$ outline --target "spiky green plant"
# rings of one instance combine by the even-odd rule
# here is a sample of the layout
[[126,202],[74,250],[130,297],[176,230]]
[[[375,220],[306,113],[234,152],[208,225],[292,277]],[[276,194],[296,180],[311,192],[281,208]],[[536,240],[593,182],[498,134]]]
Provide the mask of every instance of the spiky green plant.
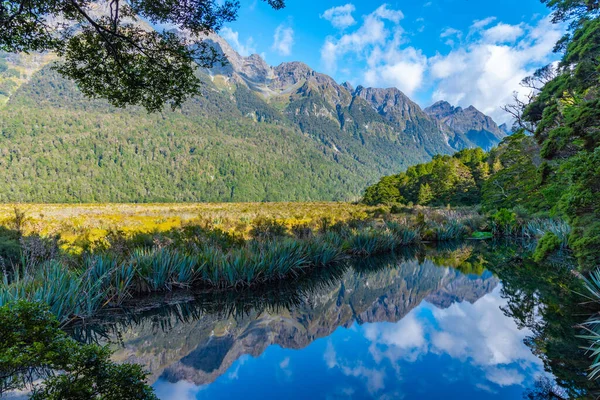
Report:
[[[589,375],[590,379],[597,379],[600,375],[600,314],[596,313],[583,324],[586,334],[579,336],[583,339],[587,340],[589,344],[588,349],[592,362]],[[584,283],[587,290],[589,299],[600,304],[600,268],[599,268],[592,272],[591,272],[589,277],[584,279]]]
[[386,221],[386,227],[395,235],[396,239],[398,245],[404,246],[414,244],[420,240],[420,237],[418,228],[412,228],[394,221]]
[[537,218],[528,222],[523,228],[523,236],[534,238],[541,238],[548,232],[553,234],[560,239],[561,248],[565,248],[568,247],[568,242],[571,231],[570,225],[565,221],[561,219],[543,219]]
[[349,240],[349,246],[351,254],[366,256],[388,251],[393,251],[396,246],[396,239],[392,232],[387,230],[379,230],[367,229],[356,231],[355,233]]
[[466,235],[467,231],[466,227],[461,223],[457,221],[449,221],[443,224],[435,224],[433,228],[437,241],[449,241],[460,240]]

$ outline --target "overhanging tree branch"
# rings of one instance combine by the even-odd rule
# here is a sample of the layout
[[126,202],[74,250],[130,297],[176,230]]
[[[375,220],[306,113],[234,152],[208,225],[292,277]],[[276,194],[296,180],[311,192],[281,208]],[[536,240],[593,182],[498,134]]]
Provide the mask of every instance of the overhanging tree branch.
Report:
[[[178,108],[187,98],[199,94],[200,82],[195,73],[196,66],[210,68],[217,62],[224,63],[224,58],[204,40],[209,33],[216,32],[227,22],[233,21],[236,17],[239,4],[237,0],[160,0],[105,0],[99,3],[88,0],[5,0],[0,2],[0,51],[13,52],[52,51],[62,56],[62,61],[55,69],[64,76],[75,81],[85,95],[104,98],[116,106],[141,105],[151,112],[161,110],[164,103]],[[174,31],[160,33],[148,27],[142,26],[138,16],[156,25],[166,24],[176,27]],[[276,9],[284,7],[284,0],[263,0]],[[49,18],[60,22],[47,23]]]

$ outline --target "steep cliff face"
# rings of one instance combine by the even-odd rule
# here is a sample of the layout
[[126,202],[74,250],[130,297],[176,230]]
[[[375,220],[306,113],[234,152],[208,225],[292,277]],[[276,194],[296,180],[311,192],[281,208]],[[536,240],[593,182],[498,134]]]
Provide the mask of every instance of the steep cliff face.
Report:
[[350,327],[353,323],[396,322],[400,320],[424,300],[440,307],[449,307],[453,302],[466,301],[473,302],[495,288],[499,281],[492,276],[479,277],[465,276],[453,269],[436,267],[431,261],[420,262],[414,260],[387,267],[376,273],[357,273],[350,270],[337,282],[311,293],[304,304],[276,311],[264,311],[250,310],[238,317],[210,314],[204,315],[198,320],[185,322],[173,317],[160,323],[171,327],[166,331],[156,329],[158,319],[152,318],[133,326],[123,333],[123,346],[116,354],[117,359],[141,363],[152,372],[151,381],[160,377],[172,382],[186,380],[199,385],[211,383],[228,370],[234,362],[244,355],[260,356],[268,347],[275,344],[285,348],[298,349],[304,348],[317,339],[328,336],[339,327]]
[[499,128],[497,124],[488,116],[482,113],[473,106],[464,109],[460,107],[455,107],[444,101],[440,101],[425,109],[425,112],[433,118],[440,122],[443,126],[447,126],[453,132],[462,139],[487,150],[497,144],[506,136],[506,132]]

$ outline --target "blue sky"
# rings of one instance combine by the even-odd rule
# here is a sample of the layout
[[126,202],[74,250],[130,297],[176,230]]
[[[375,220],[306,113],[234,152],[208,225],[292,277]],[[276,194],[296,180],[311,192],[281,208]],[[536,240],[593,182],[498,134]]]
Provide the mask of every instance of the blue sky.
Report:
[[465,107],[471,104],[503,123],[508,119],[499,108],[510,100],[514,90],[523,92],[518,83],[536,69],[557,59],[552,52],[553,45],[562,35],[563,27],[551,24],[548,17],[549,11],[539,0],[462,0],[400,1],[378,2],[363,0],[320,1],[316,0],[287,0],[286,9],[275,11],[261,0],[242,0],[238,21],[227,25],[220,33],[242,54],[260,53],[271,66],[287,61],[302,61],[318,71],[331,75],[339,82],[348,81],[355,85],[382,87],[396,86],[424,107],[440,99]]
[[[424,301],[399,321],[359,324],[339,328],[326,338],[318,339],[301,349],[288,349],[273,345],[254,357],[243,355],[211,384],[199,386],[187,381],[171,382],[160,378],[154,385],[158,397],[165,400],[226,399],[243,397],[248,400],[271,398],[304,399],[337,398],[401,398],[412,399],[433,398],[456,399],[518,399],[534,380],[545,375],[542,362],[523,341],[532,333],[527,329],[520,329],[515,322],[501,310],[507,306],[507,300],[501,297],[501,287],[472,303],[464,301],[442,309]],[[210,376],[199,372],[198,377]],[[182,367],[191,370],[189,364]]]

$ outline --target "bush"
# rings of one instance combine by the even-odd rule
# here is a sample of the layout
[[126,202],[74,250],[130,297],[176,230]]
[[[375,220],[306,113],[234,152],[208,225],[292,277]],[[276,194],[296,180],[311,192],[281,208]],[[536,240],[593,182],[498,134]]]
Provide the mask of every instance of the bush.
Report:
[[[133,364],[116,364],[110,360],[111,353],[108,348],[95,345],[83,345],[68,337],[59,327],[59,323],[45,305],[20,301],[0,307],[0,372],[0,395],[11,390],[32,390],[32,400],[52,399],[96,399],[111,400],[134,399],[157,399],[151,387],[144,383],[148,374],[142,370],[141,366]],[[41,377],[44,381],[42,386],[33,382],[33,377]]]
[[259,240],[269,240],[278,237],[282,237],[287,236],[287,228],[284,223],[283,223],[271,218],[265,218],[261,217],[256,219],[253,223],[253,227],[250,232],[253,237]]
[[[17,264],[19,262],[21,254],[20,237],[19,233],[16,231],[8,229],[4,227],[0,227],[0,258],[5,265],[7,267]],[[2,268],[1,264],[0,268]]]
[[390,213],[393,214],[402,214],[407,212],[408,208],[400,204],[393,204],[390,209]]
[[291,229],[292,233],[296,238],[300,239],[304,239],[311,238],[313,234],[312,228],[307,224],[294,224]]
[[515,227],[516,221],[516,214],[506,209],[501,209],[492,216],[492,222],[494,226],[495,233],[500,234],[500,233],[507,234],[512,234]]
[[561,247],[561,241],[558,236],[551,232],[547,232],[538,242],[535,250],[533,256],[534,261],[539,262],[543,261],[549,254],[557,250]]

